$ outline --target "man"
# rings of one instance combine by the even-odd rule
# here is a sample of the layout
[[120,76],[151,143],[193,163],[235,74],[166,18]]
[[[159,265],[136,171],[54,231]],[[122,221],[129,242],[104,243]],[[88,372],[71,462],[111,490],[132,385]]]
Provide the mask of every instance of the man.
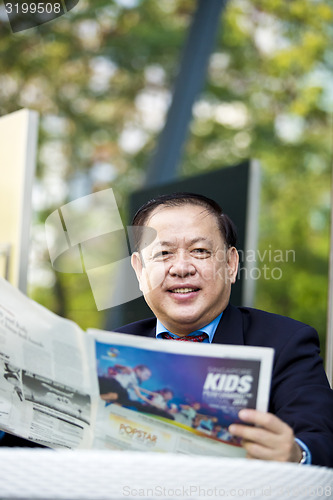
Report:
[[149,241],[144,232],[137,231],[137,250],[132,256],[132,264],[146,301],[156,318],[141,321],[122,327],[117,331],[144,336],[215,343],[274,347],[275,353],[269,412],[260,412],[256,410],[242,410],[239,415],[244,424],[254,424],[253,426],[234,424],[229,427],[230,434],[241,437],[249,458],[306,463],[333,466],[333,395],[325,375],[319,355],[318,337],[314,329],[295,320],[245,307],[237,308],[229,304],[231,285],[235,282],[238,268],[238,254],[236,248],[236,232],[232,222],[215,202],[205,197],[187,193],[177,193],[160,197],[147,203],[136,214],[133,221],[134,226],[153,229],[157,232],[154,241]]

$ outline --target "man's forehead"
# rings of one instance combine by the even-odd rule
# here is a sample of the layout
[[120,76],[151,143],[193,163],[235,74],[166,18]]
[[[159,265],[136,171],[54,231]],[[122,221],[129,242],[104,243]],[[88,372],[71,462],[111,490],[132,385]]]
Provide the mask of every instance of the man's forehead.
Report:
[[176,206],[161,205],[155,208],[145,222],[144,227],[153,229],[156,233],[154,241],[141,238],[141,247],[164,247],[177,245],[186,242],[186,246],[200,242],[212,245],[224,245],[224,239],[221,233],[216,216],[203,206],[189,203]]
[[199,236],[195,237],[187,236],[184,235],[180,237],[175,235],[175,236],[169,238],[171,239],[166,239],[160,240],[157,236],[157,239],[153,242],[155,247],[155,245],[161,246],[170,247],[175,245],[175,243],[183,242],[189,245],[193,245],[197,243],[201,243],[212,244],[212,242],[211,238],[203,236]]
[[209,211],[207,207],[200,205],[192,203],[186,203],[174,206],[166,205],[160,205],[153,210],[152,211],[145,222],[145,225],[149,226],[151,221],[153,223],[152,219],[156,219],[160,215],[163,219],[167,217],[168,214],[165,212],[170,211],[174,212],[177,211],[187,211],[187,213],[193,212],[193,217],[203,216],[201,217],[212,217],[212,219],[215,219],[215,215]]

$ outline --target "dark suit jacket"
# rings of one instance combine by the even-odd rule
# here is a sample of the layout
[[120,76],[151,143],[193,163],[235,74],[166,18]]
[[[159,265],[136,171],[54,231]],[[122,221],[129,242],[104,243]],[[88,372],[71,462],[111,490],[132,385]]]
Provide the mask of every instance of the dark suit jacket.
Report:
[[[296,437],[302,440],[311,450],[313,464],[322,465],[333,467],[333,393],[327,380],[319,353],[319,340],[316,331],[309,326],[289,318],[249,308],[229,306],[224,311],[212,343],[272,347],[275,351],[269,410],[293,428]],[[142,336],[155,337],[156,318],[151,318],[126,325],[115,331]]]

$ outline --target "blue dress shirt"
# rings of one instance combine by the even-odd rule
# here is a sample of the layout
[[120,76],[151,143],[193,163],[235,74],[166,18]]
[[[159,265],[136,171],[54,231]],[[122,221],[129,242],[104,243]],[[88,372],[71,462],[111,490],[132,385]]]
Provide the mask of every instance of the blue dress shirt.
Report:
[[[222,316],[223,312],[218,316],[210,323],[202,328],[191,333],[191,335],[200,335],[204,332],[209,336],[202,342],[207,343],[211,343],[213,339],[216,330]],[[156,333],[156,338],[159,339],[163,338],[163,333],[167,333],[176,339],[178,336],[172,333],[166,328],[165,328],[161,322],[157,318]]]

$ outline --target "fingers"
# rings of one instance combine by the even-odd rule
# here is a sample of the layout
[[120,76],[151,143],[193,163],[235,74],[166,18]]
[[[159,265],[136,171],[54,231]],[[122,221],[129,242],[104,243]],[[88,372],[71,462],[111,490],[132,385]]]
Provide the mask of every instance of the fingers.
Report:
[[243,421],[266,429],[272,432],[277,433],[282,432],[284,427],[287,425],[280,419],[271,413],[258,411],[259,410],[244,409],[239,412],[239,418]]
[[248,458],[252,458],[268,460],[289,461],[293,461],[297,462],[300,456],[300,450],[296,442],[295,443],[293,430],[285,423],[273,414],[262,412],[255,410],[246,409],[239,412],[239,417],[248,424],[253,424],[253,426],[238,424],[232,424],[229,428],[230,433],[241,438],[243,447],[246,449]]
[[233,435],[240,437],[242,440],[242,445],[246,450],[248,454],[248,458],[252,458],[268,460],[276,460],[279,453],[280,443],[280,436],[258,427],[251,427],[239,424],[234,424],[228,428]]
[[245,441],[252,442],[265,447],[273,447],[278,439],[275,434],[272,433],[261,428],[255,427],[251,427],[239,424],[234,424],[229,427],[229,430],[232,434],[242,438],[244,442]]
[[239,415],[240,419],[246,423],[255,425],[253,426],[238,424],[233,424],[229,427],[229,431],[233,434],[238,436],[245,440],[257,443],[267,447],[273,446],[278,441],[281,434],[288,431],[289,426],[283,422],[277,417],[270,413],[260,412],[256,410],[250,410],[240,410]]
[[264,460],[268,460],[283,461],[279,459],[279,453],[275,452],[275,450],[271,448],[266,447],[250,441],[243,440],[242,443],[243,448],[245,449],[247,453],[246,458],[251,459]]

